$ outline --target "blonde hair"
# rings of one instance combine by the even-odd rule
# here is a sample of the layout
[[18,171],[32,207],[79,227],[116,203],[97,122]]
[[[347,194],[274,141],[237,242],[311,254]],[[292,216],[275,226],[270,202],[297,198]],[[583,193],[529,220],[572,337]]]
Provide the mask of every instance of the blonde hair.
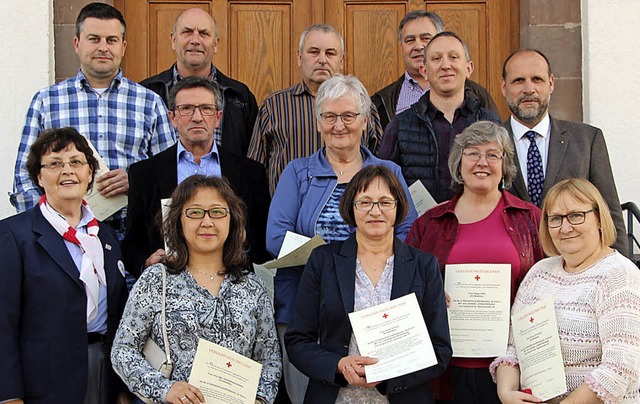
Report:
[[552,187],[547,194],[542,205],[542,217],[539,230],[541,243],[544,251],[548,256],[558,256],[560,254],[553,242],[546,221],[548,217],[548,210],[564,194],[571,196],[581,203],[590,204],[594,210],[594,213],[598,218],[600,222],[600,241],[603,246],[612,246],[616,239],[616,229],[607,204],[598,190],[593,184],[584,179],[574,178],[570,178],[559,182]]

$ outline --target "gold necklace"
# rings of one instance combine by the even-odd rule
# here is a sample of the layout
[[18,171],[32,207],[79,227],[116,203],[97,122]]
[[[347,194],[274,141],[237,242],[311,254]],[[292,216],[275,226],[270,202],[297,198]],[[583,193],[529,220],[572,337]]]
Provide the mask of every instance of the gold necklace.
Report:
[[214,280],[216,275],[219,276],[223,276],[227,273],[224,271],[218,271],[213,273],[213,274],[196,269],[197,268],[189,267],[187,266],[188,271],[190,269],[194,271],[198,272],[210,278],[210,280]]

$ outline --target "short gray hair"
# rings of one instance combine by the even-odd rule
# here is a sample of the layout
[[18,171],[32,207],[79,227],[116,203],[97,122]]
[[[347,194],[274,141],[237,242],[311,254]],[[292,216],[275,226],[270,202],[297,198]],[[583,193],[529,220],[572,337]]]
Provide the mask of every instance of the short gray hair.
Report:
[[398,32],[398,38],[399,42],[402,42],[402,30],[407,23],[411,21],[424,18],[428,18],[434,25],[436,29],[437,33],[443,32],[445,30],[443,21],[439,15],[435,13],[422,10],[415,10],[406,14],[402,19],[399,25]]
[[316,119],[320,120],[320,115],[322,112],[322,107],[325,101],[333,101],[341,98],[347,95],[353,96],[358,104],[360,114],[366,119],[371,108],[371,100],[365,87],[354,75],[343,75],[338,73],[321,84],[315,98],[315,111]]
[[451,176],[451,189],[457,193],[462,193],[464,185],[460,169],[464,149],[468,147],[481,145],[493,142],[499,145],[502,150],[503,158],[502,162],[503,178],[503,187],[506,191],[510,188],[517,172],[515,161],[515,152],[508,131],[503,127],[495,122],[487,121],[477,121],[465,129],[455,137],[454,143],[451,148],[448,161],[448,165]]
[[303,51],[303,46],[306,39],[309,33],[314,31],[318,31],[326,33],[331,33],[335,34],[338,38],[340,43],[340,52],[344,55],[344,41],[343,37],[340,32],[337,31],[333,26],[326,24],[314,24],[303,31],[300,38],[299,47],[299,52],[302,53]]

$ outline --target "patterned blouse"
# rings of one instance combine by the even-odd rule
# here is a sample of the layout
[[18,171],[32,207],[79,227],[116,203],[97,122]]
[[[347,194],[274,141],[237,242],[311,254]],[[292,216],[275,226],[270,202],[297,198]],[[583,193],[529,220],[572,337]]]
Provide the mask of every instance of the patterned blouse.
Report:
[[113,365],[132,392],[159,401],[164,401],[171,386],[177,381],[186,381],[189,377],[199,338],[213,342],[263,364],[257,395],[274,402],[281,373],[281,360],[271,301],[261,280],[253,273],[247,274],[235,285],[228,276],[222,282],[218,297],[211,295],[209,291],[199,285],[187,270],[175,275],[167,273],[166,318],[170,352],[174,365],[170,380],[151,367],[141,353],[144,345],[149,336],[164,350],[161,319],[162,297],[162,272],[166,266],[157,263],[144,271],[132,290],[114,341],[111,357]]
[[329,199],[318,216],[316,224],[316,235],[320,235],[325,242],[340,241],[344,241],[350,236],[352,232],[349,226],[344,221],[339,211],[339,206],[341,198],[346,188],[347,183],[341,183],[336,185]]

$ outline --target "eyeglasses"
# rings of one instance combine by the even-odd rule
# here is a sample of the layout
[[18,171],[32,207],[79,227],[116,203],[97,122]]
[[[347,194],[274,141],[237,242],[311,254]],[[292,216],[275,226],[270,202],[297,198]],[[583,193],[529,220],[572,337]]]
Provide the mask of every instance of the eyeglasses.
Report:
[[347,112],[342,114],[337,114],[328,112],[326,113],[321,113],[320,116],[325,123],[332,125],[337,121],[338,117],[342,120],[342,122],[346,125],[353,123],[360,114],[360,113]]
[[574,212],[564,215],[554,215],[546,216],[545,220],[549,228],[557,228],[562,226],[563,220],[565,217],[571,225],[579,225],[584,223],[586,219],[586,214],[587,214],[596,210],[595,208],[586,211]]
[[356,210],[363,211],[369,211],[373,210],[373,207],[377,205],[381,211],[389,211],[394,209],[397,204],[397,200],[384,200],[373,202],[375,201],[363,200],[357,200],[359,201],[354,201],[353,205],[354,205]]
[[184,211],[186,217],[194,219],[200,219],[204,218],[206,213],[212,219],[217,219],[226,217],[229,213],[229,209],[220,207],[215,207],[210,209],[194,208],[186,208]]
[[481,153],[476,151],[473,151],[469,152],[463,152],[463,155],[467,157],[471,160],[474,161],[478,161],[483,157],[489,162],[493,163],[498,162],[503,159],[503,156],[495,153]]
[[197,108],[203,116],[211,116],[215,114],[217,110],[216,106],[212,104],[193,105],[189,104],[184,104],[178,105],[175,108],[179,115],[184,116],[193,116]]
[[88,164],[87,162],[82,160],[77,159],[73,159],[67,162],[63,161],[56,161],[49,163],[40,165],[41,168],[46,168],[53,171],[58,171],[62,170],[64,166],[68,164],[72,169],[77,169],[82,167]]

